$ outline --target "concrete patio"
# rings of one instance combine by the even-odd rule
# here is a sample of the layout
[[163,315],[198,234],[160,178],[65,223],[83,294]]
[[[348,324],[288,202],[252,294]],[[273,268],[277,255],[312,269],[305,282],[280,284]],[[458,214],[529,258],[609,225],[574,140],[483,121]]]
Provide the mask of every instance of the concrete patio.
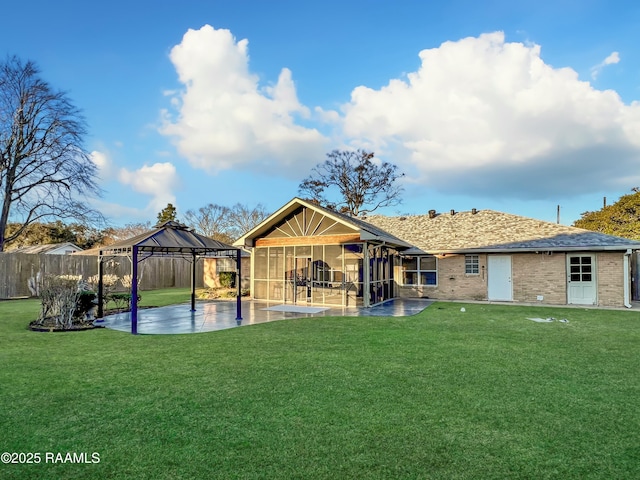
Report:
[[[201,333],[280,320],[311,317],[338,316],[409,316],[419,313],[433,302],[425,299],[395,299],[370,308],[358,307],[347,308],[314,306],[302,307],[249,300],[242,300],[242,320],[236,321],[236,301],[220,301],[198,302],[195,312],[190,311],[190,304],[182,304],[138,310],[138,334],[172,334]],[[99,324],[111,329],[127,332],[131,332],[131,320],[129,312],[107,315]]]

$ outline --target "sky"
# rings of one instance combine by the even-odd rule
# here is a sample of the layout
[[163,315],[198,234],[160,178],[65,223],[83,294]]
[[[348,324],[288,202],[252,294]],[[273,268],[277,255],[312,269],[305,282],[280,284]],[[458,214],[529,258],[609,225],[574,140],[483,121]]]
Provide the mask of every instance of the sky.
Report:
[[115,225],[156,220],[159,210],[172,202],[180,215],[208,204],[262,206],[273,212],[298,195],[298,184],[334,149],[364,149],[375,152],[377,160],[393,163],[404,173],[402,203],[379,212],[389,215],[491,209],[556,222],[558,204],[561,224],[572,224],[582,212],[600,209],[606,196],[608,204],[640,185],[640,7],[639,1],[562,0],[530,2],[503,0],[431,2],[426,0],[224,1],[111,0],[105,1],[37,0],[5,4],[0,39],[0,55],[15,55],[38,63],[43,78],[56,88],[64,90],[86,118],[89,132],[84,145],[98,167],[102,198],[87,200]]

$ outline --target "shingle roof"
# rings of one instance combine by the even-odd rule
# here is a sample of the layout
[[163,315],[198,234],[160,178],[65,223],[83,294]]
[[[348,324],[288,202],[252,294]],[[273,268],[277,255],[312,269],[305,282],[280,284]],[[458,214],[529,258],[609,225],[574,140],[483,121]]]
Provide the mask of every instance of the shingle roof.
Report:
[[318,205],[312,207],[323,212],[327,215],[336,217],[341,219],[346,223],[350,224],[362,232],[368,233],[371,237],[370,239],[374,239],[387,242],[399,246],[410,246],[410,243],[390,233],[393,230],[387,230],[379,227],[373,223],[364,220],[358,217],[355,217],[332,210],[326,208]]
[[21,247],[11,251],[13,253],[22,253],[37,254],[46,253],[67,247],[73,250],[77,249],[79,251],[83,250],[75,244],[68,242],[64,243],[48,244],[25,246],[27,247]]
[[551,251],[574,250],[624,250],[628,248],[640,249],[640,242],[572,227],[557,224],[526,217],[489,210],[481,210],[476,213],[466,212],[439,214],[432,218],[427,215],[420,215],[401,217],[371,216],[366,221],[382,229],[392,232],[400,238],[416,246],[413,252],[444,253],[494,251],[534,251],[538,250]]

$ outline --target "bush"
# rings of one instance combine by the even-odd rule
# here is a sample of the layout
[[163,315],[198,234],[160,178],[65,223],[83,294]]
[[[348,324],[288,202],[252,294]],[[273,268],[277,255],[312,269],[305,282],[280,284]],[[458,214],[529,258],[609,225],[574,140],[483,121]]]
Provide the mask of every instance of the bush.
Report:
[[96,293],[87,289],[86,282],[73,276],[64,275],[62,276],[49,276],[44,279],[41,289],[41,309],[36,325],[41,325],[63,330],[72,329],[77,325],[85,322],[87,315],[95,306]]
[[84,319],[87,314],[96,306],[97,302],[97,294],[90,290],[84,290],[79,292],[79,295],[76,302],[76,309],[73,315],[77,318]]
[[[214,287],[203,290],[198,291],[197,294],[198,299],[205,300],[226,299],[235,298],[237,295],[237,289],[235,288],[231,289],[231,288]],[[248,289],[241,289],[241,296],[246,297],[250,293]]]
[[[111,301],[115,304],[117,309],[120,310],[131,309],[131,301],[132,297],[131,293],[127,292],[115,292],[109,294],[105,297],[106,301]],[[141,294],[137,294],[137,301],[140,302],[141,298]]]
[[226,288],[235,288],[236,272],[220,272],[219,277],[219,279],[221,287]]

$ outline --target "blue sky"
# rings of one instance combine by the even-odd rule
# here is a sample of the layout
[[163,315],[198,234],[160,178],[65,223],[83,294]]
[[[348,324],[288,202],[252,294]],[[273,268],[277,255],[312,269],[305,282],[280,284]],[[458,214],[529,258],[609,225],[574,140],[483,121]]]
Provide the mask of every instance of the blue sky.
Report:
[[562,223],[571,224],[583,211],[600,209],[605,195],[610,203],[640,184],[640,3],[629,1],[564,0],[531,2],[505,1],[228,1],[126,1],[94,2],[40,0],[4,5],[0,52],[36,61],[49,83],[66,91],[86,116],[90,133],[85,144],[99,166],[104,197],[94,204],[116,225],[151,220],[170,201],[182,212],[212,203],[230,206],[238,202],[251,206],[261,203],[273,212],[297,194],[298,183],[334,148],[364,148],[375,151],[379,158],[397,164],[406,175],[403,204],[384,210],[385,214],[420,214],[432,209],[445,212],[487,208],[553,221],[559,203]]

